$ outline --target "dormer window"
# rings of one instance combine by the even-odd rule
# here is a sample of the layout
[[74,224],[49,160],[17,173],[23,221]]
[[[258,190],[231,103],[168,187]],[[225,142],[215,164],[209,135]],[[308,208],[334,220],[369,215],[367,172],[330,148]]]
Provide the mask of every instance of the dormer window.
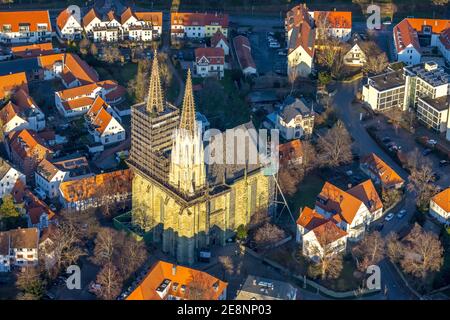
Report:
[[30,25],[28,24],[19,24],[19,32],[29,32],[30,30]]
[[422,30],[424,34],[431,34],[432,30],[433,29],[429,26],[423,26],[423,29]]
[[11,25],[9,24],[4,24],[2,28],[2,32],[11,32]]

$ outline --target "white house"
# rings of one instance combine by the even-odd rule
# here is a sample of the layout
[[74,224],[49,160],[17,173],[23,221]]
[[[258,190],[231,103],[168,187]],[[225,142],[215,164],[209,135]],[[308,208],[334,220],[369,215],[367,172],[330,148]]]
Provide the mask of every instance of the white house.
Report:
[[216,48],[222,48],[224,51],[225,56],[229,55],[230,51],[230,49],[228,41],[226,37],[221,31],[217,31],[211,38],[211,47]]
[[61,39],[68,40],[76,40],[81,39],[82,34],[83,30],[80,13],[75,12],[71,11],[67,8],[60,13],[57,17],[56,22],[56,30],[58,35]]
[[276,111],[268,115],[267,118],[271,127],[279,130],[283,138],[288,140],[297,139],[304,137],[308,137],[312,135],[314,127],[314,120],[315,114],[311,107],[306,106],[306,104],[304,100],[288,96],[285,100],[282,105],[280,105]]
[[183,13],[178,12],[174,13],[171,13],[171,38],[184,38],[201,39],[206,37],[210,38],[218,31],[222,32],[226,37],[228,34],[228,26],[229,22],[228,15],[224,14],[196,13]]
[[306,77],[312,72],[315,49],[316,31],[314,21],[304,3],[294,7],[287,13],[285,21],[285,27],[287,35],[288,63],[287,70],[287,74],[295,74],[299,76]]
[[[393,28],[394,46],[394,50],[397,57],[397,61],[401,61],[408,65],[414,65],[420,63],[423,55],[433,47],[436,47],[440,50],[444,57],[448,57],[448,47],[444,44],[447,44],[450,20],[441,19],[415,18],[405,18]],[[422,40],[419,43],[419,34]],[[444,45],[440,44],[442,40]]]
[[2,198],[6,195],[11,194],[12,191],[17,182],[20,181],[25,185],[26,181],[25,175],[10,165],[6,160],[0,159],[0,198]]
[[367,60],[367,54],[371,52],[365,52],[367,51],[366,46],[363,45],[362,41],[360,41],[360,37],[356,34],[355,35],[350,42],[350,44],[351,48],[345,54],[343,60],[345,65],[352,66],[360,67],[366,64]]
[[448,63],[450,63],[450,26],[443,31],[442,31],[439,37],[437,42],[437,46],[439,50]]
[[430,201],[429,213],[435,218],[439,221],[444,224],[450,224],[450,187],[435,195]]
[[195,67],[196,75],[202,77],[216,77],[220,79],[224,77],[224,69],[225,61],[224,50],[221,48],[210,48],[207,47],[203,48],[199,48],[195,49]]
[[67,172],[61,170],[47,159],[43,159],[38,165],[35,172],[35,182],[37,187],[44,191],[49,198],[56,198],[59,194],[59,186],[62,181],[64,181]]
[[47,42],[51,42],[52,34],[52,30],[49,13],[48,11],[2,11],[0,14],[0,43],[7,44],[30,43]]
[[38,262],[38,253],[39,231],[37,228],[27,228],[23,229],[16,229],[3,232],[0,232],[0,271],[6,272],[10,271],[13,266],[19,267],[36,266]]
[[123,141],[126,139],[125,130],[120,123],[120,118],[114,110],[114,109],[107,105],[101,97],[97,97],[89,110],[86,114],[85,118],[87,123],[89,132],[93,137],[95,142],[99,142],[103,145],[107,145]]
[[138,41],[149,41],[161,38],[162,30],[162,12],[134,12],[131,8],[127,8],[121,15],[121,25],[124,39],[128,39]]
[[102,22],[100,15],[97,12],[94,8],[90,9],[87,14],[83,17],[82,21],[83,27],[86,33],[90,36],[92,36],[93,32],[93,28],[101,26]]

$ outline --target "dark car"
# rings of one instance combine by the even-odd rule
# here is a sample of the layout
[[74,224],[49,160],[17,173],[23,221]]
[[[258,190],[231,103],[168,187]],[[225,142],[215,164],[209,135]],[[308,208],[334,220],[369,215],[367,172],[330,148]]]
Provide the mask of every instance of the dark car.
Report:
[[433,174],[434,180],[435,181],[441,180],[439,179],[442,177],[439,177],[441,176],[435,173]]
[[439,167],[441,167],[448,166],[450,163],[450,161],[446,160],[441,160],[439,163]]
[[384,224],[379,224],[375,226],[374,230],[376,231],[380,231],[384,228]]
[[432,153],[432,150],[428,148],[426,149],[422,152],[423,156],[427,156]]
[[391,138],[389,137],[386,137],[382,138],[382,140],[383,143],[387,143],[391,142]]

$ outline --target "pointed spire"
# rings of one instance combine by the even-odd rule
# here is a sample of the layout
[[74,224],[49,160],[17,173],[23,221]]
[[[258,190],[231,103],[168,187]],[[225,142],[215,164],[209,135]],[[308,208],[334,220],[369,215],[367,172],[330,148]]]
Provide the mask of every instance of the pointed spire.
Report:
[[149,85],[149,89],[147,103],[147,112],[163,112],[164,108],[162,90],[160,81],[159,68],[157,57],[157,50],[155,50],[154,55]]
[[185,88],[185,93],[184,95],[182,111],[180,123],[180,129],[187,130],[193,137],[196,132],[195,105],[193,94],[192,86],[191,73],[190,69],[188,69],[187,78]]

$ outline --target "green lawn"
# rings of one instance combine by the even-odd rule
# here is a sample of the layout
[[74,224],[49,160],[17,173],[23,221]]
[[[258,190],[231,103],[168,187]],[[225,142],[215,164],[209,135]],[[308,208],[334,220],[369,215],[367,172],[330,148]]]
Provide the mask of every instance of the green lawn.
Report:
[[120,84],[125,87],[127,87],[129,81],[134,78],[137,72],[137,64],[133,63],[126,63],[122,65],[120,63],[112,64],[105,63],[105,62],[98,61],[92,65],[95,68],[99,75],[101,80],[109,80],[107,79],[116,80]]
[[294,218],[298,218],[300,208],[307,206],[313,208],[316,200],[317,195],[319,194],[325,182],[325,181],[316,174],[312,173],[305,177],[303,181],[299,184],[297,192],[293,196],[289,196],[287,200],[291,210],[294,214]]

